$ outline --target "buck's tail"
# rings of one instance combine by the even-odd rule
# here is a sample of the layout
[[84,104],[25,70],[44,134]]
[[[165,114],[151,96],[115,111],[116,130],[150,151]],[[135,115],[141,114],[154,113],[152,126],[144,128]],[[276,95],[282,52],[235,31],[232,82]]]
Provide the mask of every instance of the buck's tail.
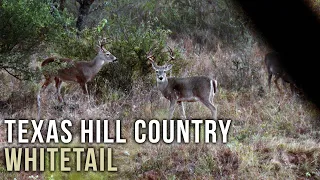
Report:
[[217,80],[213,79],[213,83],[214,93],[218,92],[217,91]]

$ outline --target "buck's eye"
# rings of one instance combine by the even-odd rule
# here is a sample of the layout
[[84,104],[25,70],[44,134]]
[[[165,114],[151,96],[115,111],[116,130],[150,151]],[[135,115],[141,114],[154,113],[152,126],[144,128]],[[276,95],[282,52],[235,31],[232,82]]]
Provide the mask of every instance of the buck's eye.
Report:
[[107,56],[111,55],[109,54],[111,53],[106,53]]
[[156,74],[157,73],[160,71],[156,70]]
[[164,71],[162,72],[166,73],[166,71]]

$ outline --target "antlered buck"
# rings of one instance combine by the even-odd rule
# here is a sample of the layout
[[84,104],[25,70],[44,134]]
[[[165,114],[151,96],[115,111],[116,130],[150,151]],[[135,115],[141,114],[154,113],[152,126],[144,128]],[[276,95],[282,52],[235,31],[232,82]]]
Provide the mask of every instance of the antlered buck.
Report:
[[[181,107],[182,112],[183,114],[183,118],[186,119],[186,117],[183,102],[194,102],[198,101],[202,102],[205,106],[209,108],[212,114],[213,119],[217,120],[217,108],[214,106],[213,101],[214,96],[217,91],[217,81],[208,77],[204,76],[184,77],[185,78],[170,77],[168,78],[165,73],[172,68],[172,64],[166,64],[162,66],[158,66],[154,61],[155,59],[150,50],[147,56],[148,60],[152,63],[152,66],[156,73],[157,87],[162,93],[164,97],[170,101],[169,114],[168,119],[171,120],[175,109],[175,104],[178,103]],[[174,57],[171,49],[169,49],[171,54],[171,59],[174,59]]]
[[290,84],[291,94],[293,94],[295,89],[299,91],[299,89],[296,85],[294,81],[291,77],[286,71],[285,68],[282,63],[281,60],[280,54],[279,54],[276,52],[270,52],[265,55],[265,64],[267,69],[268,75],[268,82],[269,92],[271,88],[271,80],[273,75],[275,77],[274,82],[280,94],[282,93],[279,87],[278,83],[278,79],[282,79],[283,86],[285,87],[285,83],[289,83]]
[[87,86],[87,82],[91,81],[100,70],[104,66],[102,65],[112,62],[116,62],[117,58],[104,48],[105,43],[106,43],[104,38],[102,41],[99,41],[98,49],[98,53],[92,61],[73,61],[72,59],[64,58],[59,58],[51,57],[44,60],[41,65],[42,67],[47,65],[50,63],[58,61],[62,63],[64,62],[67,63],[67,67],[59,69],[56,73],[44,72],[45,79],[46,79],[42,87],[43,92],[49,84],[55,79],[55,84],[59,101],[62,103],[63,99],[60,93],[61,86],[63,81],[71,81],[79,83],[82,89],[84,94],[88,94]]

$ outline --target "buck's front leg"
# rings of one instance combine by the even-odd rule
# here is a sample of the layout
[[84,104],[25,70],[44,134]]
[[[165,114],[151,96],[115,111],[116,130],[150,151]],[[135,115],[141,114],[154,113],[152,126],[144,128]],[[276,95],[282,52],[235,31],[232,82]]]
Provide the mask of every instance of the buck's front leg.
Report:
[[87,84],[85,83],[80,83],[80,85],[83,91],[83,94],[88,94]]
[[175,108],[176,100],[170,100],[169,115],[168,120],[171,120],[172,119]]
[[178,102],[178,103],[181,109],[182,114],[182,118],[185,120],[186,120],[186,116],[185,112],[184,103],[181,101]]
[[84,95],[85,93],[88,102],[90,103],[90,95],[88,90],[87,85],[86,83],[82,83],[79,85],[81,85],[83,92]]

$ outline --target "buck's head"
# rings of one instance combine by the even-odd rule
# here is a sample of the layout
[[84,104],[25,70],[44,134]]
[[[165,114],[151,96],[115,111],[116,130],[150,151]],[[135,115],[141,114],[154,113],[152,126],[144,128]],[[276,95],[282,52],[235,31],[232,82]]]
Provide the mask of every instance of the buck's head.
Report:
[[100,57],[104,60],[105,63],[116,62],[117,62],[117,58],[109,52],[109,51],[102,47],[101,49],[100,47],[99,53]]
[[158,66],[154,63],[152,63],[152,66],[156,73],[157,81],[158,82],[163,82],[167,81],[166,73],[172,68],[172,65],[171,64],[160,66]]
[[[166,64],[162,66],[158,66],[155,62],[155,58],[152,54],[152,50],[151,48],[147,54],[147,59],[151,62],[152,66],[156,73],[157,81],[158,82],[163,82],[167,81],[167,79],[166,75],[167,71],[171,70],[172,66],[171,64]],[[169,58],[168,62],[175,59],[172,49],[169,46],[168,48],[168,52],[171,54],[169,54],[170,60]]]
[[106,38],[102,39],[104,40],[99,40],[98,43],[98,54],[99,58],[100,58],[105,62],[103,63],[117,62],[117,58],[113,55],[107,50],[104,47],[104,46],[106,43]]

